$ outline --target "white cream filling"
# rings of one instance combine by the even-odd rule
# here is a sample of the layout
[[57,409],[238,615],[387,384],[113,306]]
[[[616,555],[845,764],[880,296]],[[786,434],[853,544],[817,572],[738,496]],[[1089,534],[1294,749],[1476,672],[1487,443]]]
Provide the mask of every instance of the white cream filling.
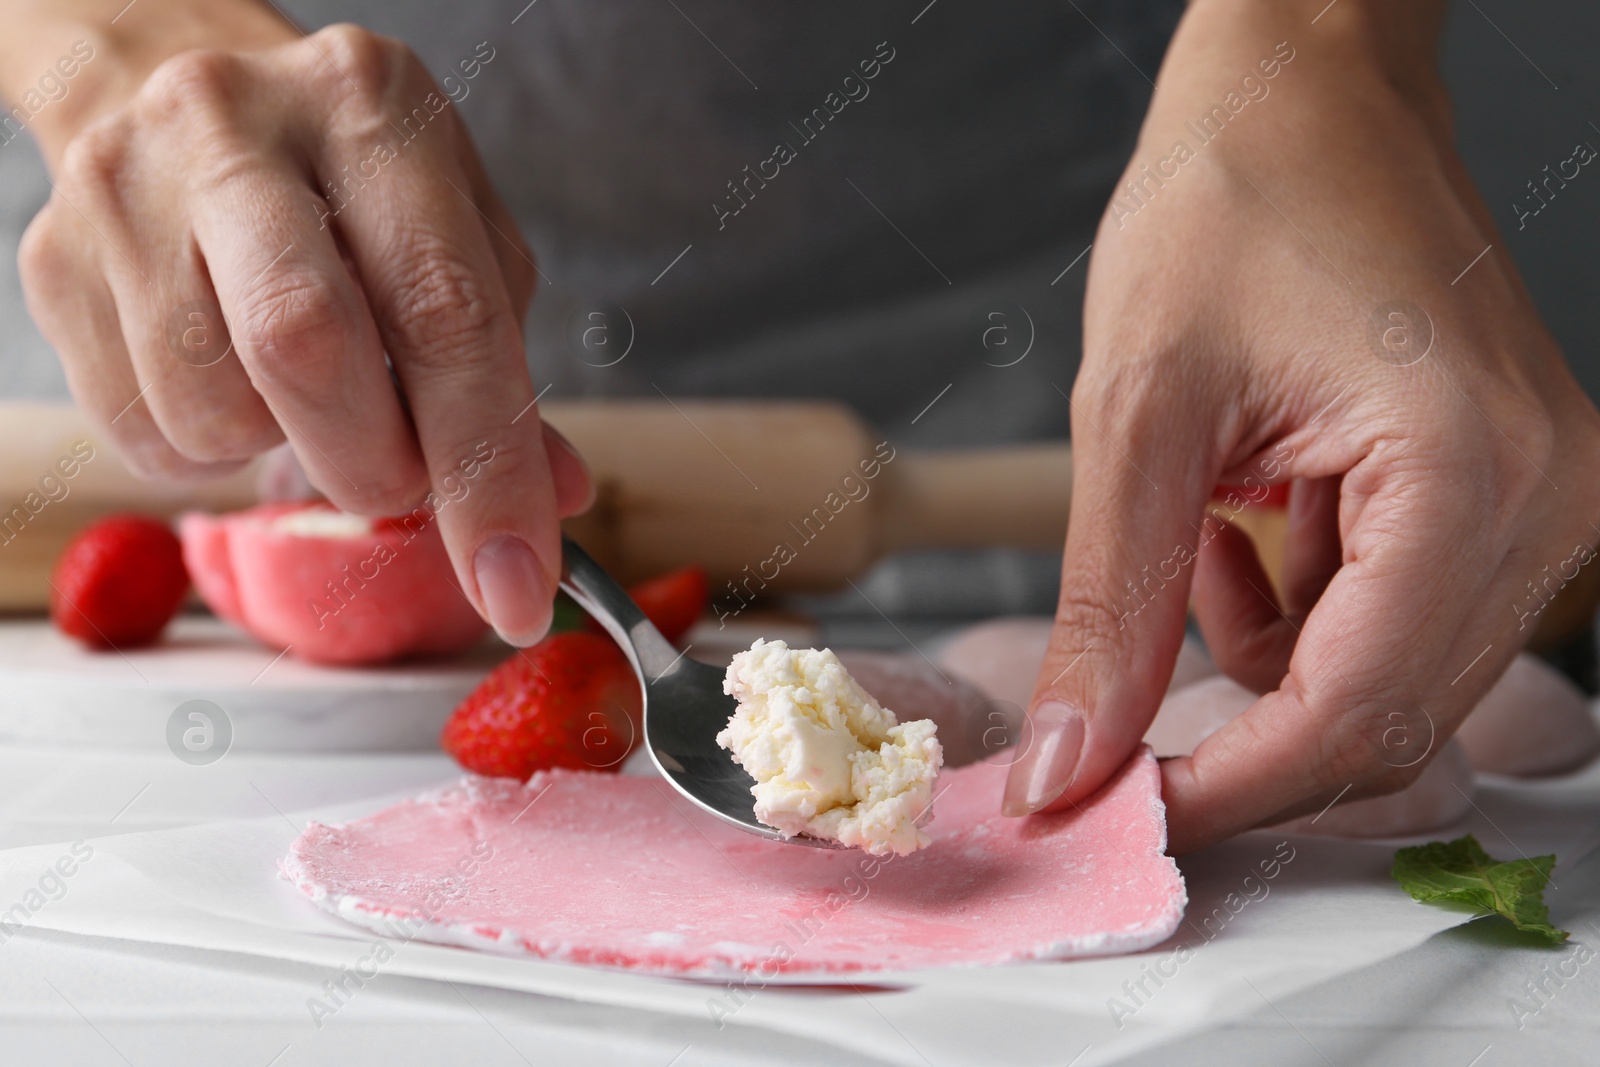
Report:
[[278,517],[273,523],[273,530],[294,536],[327,538],[367,538],[373,535],[373,521],[369,518],[345,513],[331,508],[311,507],[290,512]]
[[752,788],[757,819],[788,834],[804,834],[836,840],[877,855],[910,853],[932,840],[917,824],[932,803],[932,787],[944,760],[933,721],[925,719],[898,724],[892,711],[882,707],[854,681],[830,649],[790,649],[783,641],[756,641],[749,650],[733,656],[724,683],[724,691],[738,699],[738,707],[717,740],[757,782]]

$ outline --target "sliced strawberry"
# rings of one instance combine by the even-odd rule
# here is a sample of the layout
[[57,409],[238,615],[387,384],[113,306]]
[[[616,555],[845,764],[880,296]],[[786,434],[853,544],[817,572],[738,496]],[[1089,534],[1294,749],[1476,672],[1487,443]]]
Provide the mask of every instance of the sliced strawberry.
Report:
[[1284,482],[1264,487],[1266,491],[1264,495],[1254,495],[1259,493],[1259,487],[1220,484],[1215,487],[1211,498],[1212,502],[1226,502],[1230,495],[1235,495],[1236,499],[1242,499],[1271,508],[1287,508],[1289,501],[1290,483]]
[[165,522],[141,515],[118,515],[101,519],[80,532],[63,551],[52,577],[51,616],[57,628],[93,648],[130,648],[155,642],[180,606],[189,584],[180,541]]
[[377,518],[372,521],[375,532],[393,531],[404,534],[416,534],[427,528],[435,517],[435,513],[424,507],[419,507],[412,512],[404,515]]
[[638,681],[622,652],[610,638],[580,630],[553,635],[505,660],[455,710],[442,732],[442,747],[466,769],[482,775],[526,780],[536,771],[554,768],[617,770],[638,739],[642,715],[642,698]]

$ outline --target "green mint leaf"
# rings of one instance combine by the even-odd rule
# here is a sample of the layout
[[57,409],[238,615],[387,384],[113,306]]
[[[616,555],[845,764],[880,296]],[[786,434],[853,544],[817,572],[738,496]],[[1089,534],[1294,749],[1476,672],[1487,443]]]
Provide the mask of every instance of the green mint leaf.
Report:
[[1441,900],[1461,903],[1504,916],[1516,927],[1551,944],[1561,944],[1570,934],[1551,925],[1542,895],[1557,857],[1550,855],[1500,862],[1488,855],[1472,834],[1453,840],[1400,849],[1396,854],[1391,874],[1414,899],[1424,902]]

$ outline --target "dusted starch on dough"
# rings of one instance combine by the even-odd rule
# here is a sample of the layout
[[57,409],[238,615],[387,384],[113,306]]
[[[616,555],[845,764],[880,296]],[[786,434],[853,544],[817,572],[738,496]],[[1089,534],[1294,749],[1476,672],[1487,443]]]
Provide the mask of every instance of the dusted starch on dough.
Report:
[[327,911],[381,935],[654,974],[720,979],[755,974],[768,981],[831,983],[841,976],[1133,952],[1160,943],[1176,929],[1187,901],[1182,878],[1168,855],[1158,764],[1143,749],[1076,811],[1011,820],[998,812],[1007,766],[983,762],[945,772],[940,782],[938,833],[929,846],[905,857],[803,847],[749,835],[692,806],[661,779],[592,772],[540,772],[526,783],[474,777],[343,826],[311,825],[294,843],[282,869],[303,894]]

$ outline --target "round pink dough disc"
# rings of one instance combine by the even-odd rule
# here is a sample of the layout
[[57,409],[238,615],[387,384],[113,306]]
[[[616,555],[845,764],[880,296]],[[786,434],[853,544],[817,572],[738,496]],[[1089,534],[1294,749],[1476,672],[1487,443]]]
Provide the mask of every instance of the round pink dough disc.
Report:
[[284,859],[284,874],[317,904],[351,922],[389,936],[652,973],[701,977],[758,976],[824,982],[840,974],[989,964],[1135,951],[1159,943],[1175,931],[1187,899],[1181,875],[1168,856],[1158,766],[1145,748],[1077,812],[1008,820],[997,811],[1007,767],[982,763],[944,773],[935,796],[934,844],[907,857],[878,859],[858,850],[825,850],[766,841],[727,826],[691,807],[661,779],[563,771],[536,774],[526,785],[503,779],[474,778],[338,828],[312,823]]

